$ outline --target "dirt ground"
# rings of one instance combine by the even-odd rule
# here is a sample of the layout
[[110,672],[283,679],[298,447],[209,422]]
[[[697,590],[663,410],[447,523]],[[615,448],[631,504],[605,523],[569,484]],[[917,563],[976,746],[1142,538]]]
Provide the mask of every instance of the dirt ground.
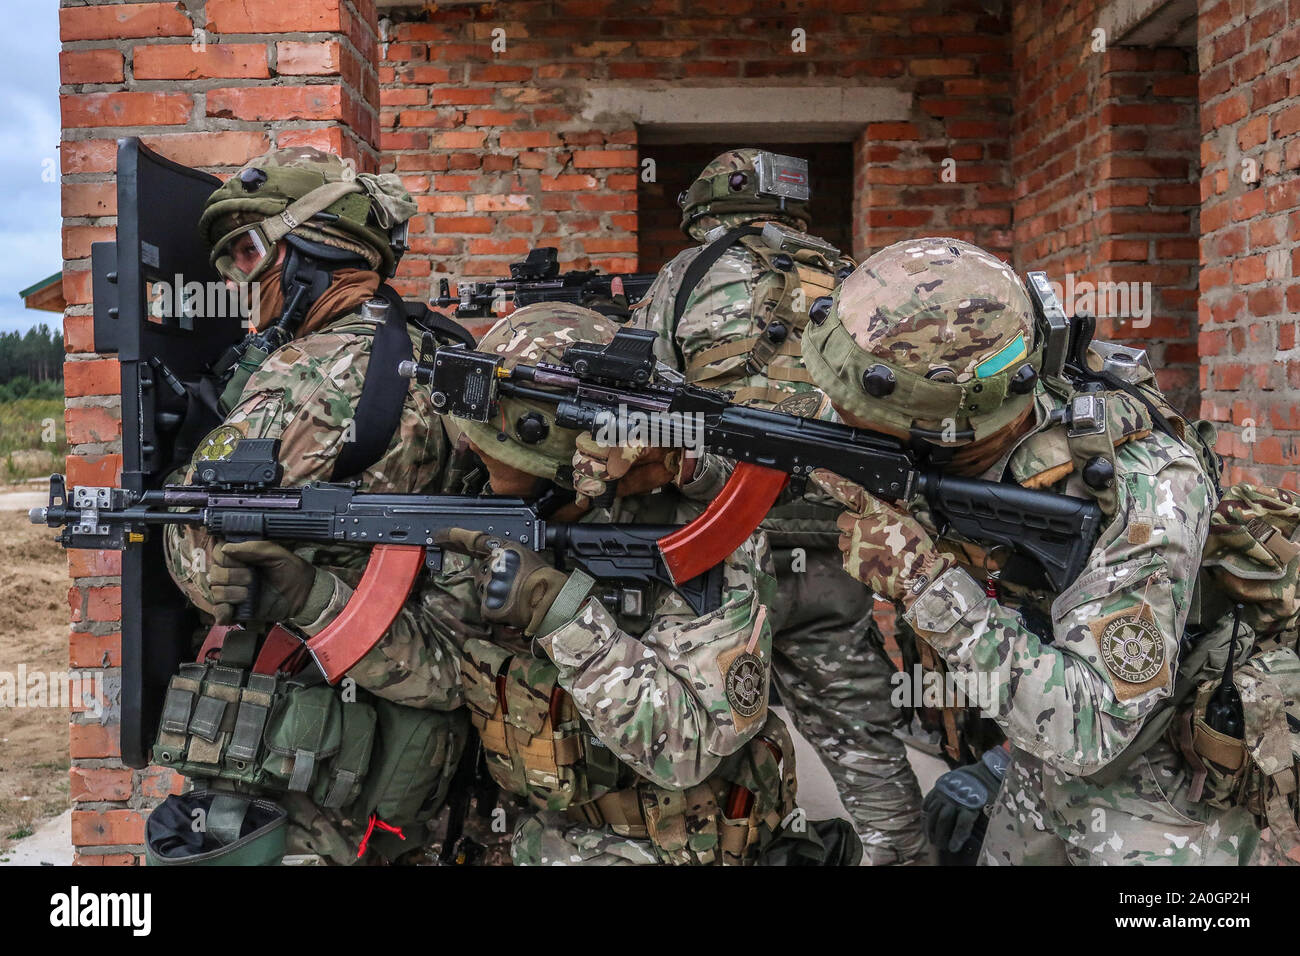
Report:
[[[0,670],[16,677],[21,663],[28,671],[62,672],[68,669],[67,642],[69,610],[66,597],[69,586],[65,553],[52,543],[53,530],[30,524],[25,511],[0,510]],[[43,821],[60,814],[69,807],[68,710],[62,707],[5,707],[0,710],[0,857],[13,840],[27,835]],[[0,487],[0,493],[32,490],[27,488]]]

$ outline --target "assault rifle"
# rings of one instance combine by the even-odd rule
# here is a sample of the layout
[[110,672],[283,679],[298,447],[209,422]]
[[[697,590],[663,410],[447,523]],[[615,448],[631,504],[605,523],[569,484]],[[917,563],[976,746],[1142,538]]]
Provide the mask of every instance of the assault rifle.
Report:
[[[619,317],[626,317],[630,303],[637,303],[646,293],[655,279],[655,274],[603,274],[596,270],[559,271],[558,250],[553,247],[532,248],[525,259],[510,265],[510,278],[483,282],[459,282],[457,296],[451,296],[447,279],[440,280],[438,297],[433,300],[435,307],[444,308],[455,305],[457,319],[493,317],[510,297],[517,308],[540,302],[565,302],[589,307]],[[621,283],[621,293],[614,288],[615,279]]]
[[[56,540],[67,549],[122,549],[143,542],[149,527],[168,524],[202,527],[215,536],[234,541],[261,539],[355,545],[373,549],[363,577],[342,614],[306,643],[328,680],[333,683],[371,649],[396,618],[422,566],[441,571],[443,555],[435,540],[439,530],[456,527],[485,532],[536,551],[551,550],[560,569],[577,566],[596,578],[623,586],[610,600],[635,602],[635,589],[657,581],[675,588],[699,615],[717,608],[721,601],[722,565],[683,583],[669,574],[656,547],[657,540],[677,530],[675,526],[549,522],[538,505],[513,497],[361,493],[351,485],[316,482],[297,488],[279,487],[278,439],[244,439],[223,459],[203,462],[194,485],[172,485],[137,493],[120,488],[74,487],[69,495],[63,475],[51,476],[49,504],[28,513],[32,523],[63,529]],[[236,619],[248,620],[253,609],[251,601],[237,609]]]
[[429,386],[438,412],[480,422],[498,421],[501,395],[556,405],[556,426],[616,435],[636,415],[643,431],[659,437],[652,444],[703,448],[739,462],[727,484],[699,518],[656,543],[673,580],[688,580],[721,561],[756,529],[792,476],[803,482],[814,469],[825,468],[856,482],[885,500],[908,502],[921,495],[943,530],[951,529],[977,543],[996,546],[1007,555],[1001,569],[1007,580],[1064,588],[1081,573],[1100,528],[1102,514],[1096,502],[1007,484],[945,474],[927,459],[927,447],[863,429],[732,403],[730,393],[685,384],[659,370],[653,355],[655,332],[621,327],[610,344],[576,343],[566,349],[559,364],[518,365],[507,370],[496,355],[425,342],[418,362],[403,362],[398,372]]

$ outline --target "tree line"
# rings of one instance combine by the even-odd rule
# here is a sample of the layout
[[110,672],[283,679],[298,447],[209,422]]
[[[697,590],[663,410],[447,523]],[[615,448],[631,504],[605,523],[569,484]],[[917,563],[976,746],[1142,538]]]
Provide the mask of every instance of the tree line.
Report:
[[24,332],[12,331],[0,333],[0,401],[24,398],[61,398],[64,351],[62,333],[52,330],[45,322]]

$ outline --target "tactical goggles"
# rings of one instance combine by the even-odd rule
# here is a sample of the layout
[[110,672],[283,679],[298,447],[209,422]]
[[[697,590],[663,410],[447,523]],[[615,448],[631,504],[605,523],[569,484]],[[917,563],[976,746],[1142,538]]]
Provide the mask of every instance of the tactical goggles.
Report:
[[[278,256],[276,244],[287,235],[314,217],[320,217],[335,222],[339,218],[324,211],[342,197],[355,193],[365,192],[365,186],[355,179],[324,184],[296,200],[283,210],[260,221],[239,226],[223,235],[213,246],[210,260],[224,278],[240,282],[252,281],[267,271]],[[233,243],[243,235],[251,235],[259,260],[251,270],[242,270],[234,264]]]
[[[272,267],[278,257],[278,248],[276,243],[268,240],[261,222],[255,222],[237,228],[229,232],[214,245],[211,256],[212,263],[220,275],[227,280],[242,283],[255,281]],[[245,270],[236,265],[235,247],[244,237],[248,237],[257,256],[256,262],[250,269]]]

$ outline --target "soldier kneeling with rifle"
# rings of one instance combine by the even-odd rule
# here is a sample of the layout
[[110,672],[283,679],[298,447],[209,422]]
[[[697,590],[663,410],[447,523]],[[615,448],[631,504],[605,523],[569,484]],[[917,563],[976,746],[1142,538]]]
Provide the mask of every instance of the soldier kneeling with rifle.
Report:
[[[786,725],[768,709],[772,630],[768,619],[776,590],[764,535],[747,536],[723,561],[721,595],[699,613],[676,587],[655,580],[640,588],[613,588],[578,569],[562,570],[500,534],[453,528],[439,537],[445,549],[461,551],[469,560],[448,558],[438,582],[443,594],[438,620],[458,623],[465,697],[492,776],[503,790],[527,798],[536,812],[518,822],[510,848],[516,865],[579,863],[589,865],[665,864],[698,865],[858,862],[861,847],[844,820],[812,826],[797,811],[794,749]],[[490,420],[452,419],[486,466],[494,494],[528,494],[569,486],[579,431],[559,425],[552,403],[524,396],[500,399]],[[531,362],[557,363],[571,342],[612,342],[617,325],[595,312],[572,305],[549,303],[523,308],[492,327],[478,347],[507,368]],[[698,510],[669,480],[689,486],[690,463],[680,451],[623,475],[607,501],[568,503],[554,514],[622,525],[669,522],[695,516]]]

